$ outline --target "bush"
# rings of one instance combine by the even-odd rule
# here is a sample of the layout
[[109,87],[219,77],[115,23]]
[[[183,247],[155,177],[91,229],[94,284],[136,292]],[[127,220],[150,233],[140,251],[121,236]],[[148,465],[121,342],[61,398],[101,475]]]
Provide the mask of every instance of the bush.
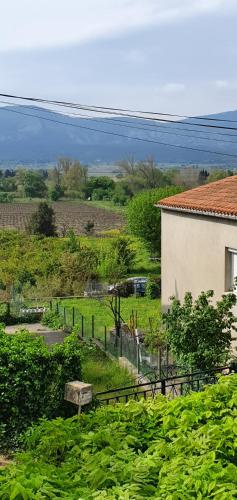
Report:
[[48,311],[44,313],[41,322],[42,324],[47,326],[55,330],[58,330],[62,328],[63,326],[63,322],[60,316],[60,315],[55,312],[49,311]]
[[31,336],[27,331],[22,331],[14,335],[8,335],[1,330],[0,337],[0,407],[1,425],[5,425],[5,441],[1,442],[1,447],[15,446],[21,432],[34,422],[43,417],[52,418],[61,415],[70,415],[70,410],[64,401],[64,387],[66,382],[81,378],[81,347],[76,336],[69,336],[62,345],[55,345],[50,352],[42,339]]
[[231,336],[232,330],[236,331],[237,318],[232,314],[232,308],[236,303],[236,295],[232,293],[225,295],[214,306],[211,302],[214,295],[213,291],[201,292],[201,294],[194,302],[191,293],[186,293],[182,305],[179,300],[174,297],[171,298],[172,302],[169,311],[163,314],[163,319],[167,332],[167,337],[168,343],[178,363],[184,366],[186,373],[188,369],[207,370],[226,363],[230,355]]
[[17,463],[1,471],[0,493],[3,500],[15,499],[19,500],[48,498],[55,499],[97,499],[120,500],[124,499],[191,500],[235,500],[237,493],[236,422],[237,400],[237,375],[227,377],[222,377],[216,385],[207,387],[205,391],[175,398],[172,402],[161,396],[153,400],[106,406],[85,415],[66,420],[60,419],[43,423],[28,432],[25,439],[26,453],[18,454]]
[[150,299],[160,298],[161,294],[161,279],[159,278],[155,278],[149,277],[149,279],[146,286],[146,296]]
[[41,235],[49,237],[55,236],[57,235],[55,221],[55,214],[53,208],[49,206],[46,202],[41,202],[38,207],[37,211],[31,215],[30,221],[27,229],[30,234]]

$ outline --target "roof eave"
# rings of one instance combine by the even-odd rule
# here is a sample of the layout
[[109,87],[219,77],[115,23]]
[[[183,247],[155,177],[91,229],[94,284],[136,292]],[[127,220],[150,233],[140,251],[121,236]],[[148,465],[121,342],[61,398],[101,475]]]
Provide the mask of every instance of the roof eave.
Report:
[[185,208],[178,207],[167,205],[159,204],[155,204],[155,207],[162,209],[179,212],[191,214],[209,216],[217,218],[220,218],[232,220],[237,220],[237,215],[227,214],[202,210]]

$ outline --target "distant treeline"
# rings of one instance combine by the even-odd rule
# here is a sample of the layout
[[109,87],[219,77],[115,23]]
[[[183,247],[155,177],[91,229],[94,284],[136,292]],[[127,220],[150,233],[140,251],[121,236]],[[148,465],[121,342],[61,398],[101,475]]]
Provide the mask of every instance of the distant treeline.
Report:
[[0,170],[0,202],[10,202],[17,198],[38,198],[56,201],[61,199],[104,200],[112,201],[116,205],[126,205],[131,198],[140,191],[167,186],[182,186],[190,188],[220,179],[233,174],[233,170],[225,169],[200,169],[195,166],[171,168],[160,168],[153,158],[149,157],[140,162],[131,158],[118,162],[118,173],[112,177],[108,175],[98,176],[89,176],[88,167],[79,161],[68,158],[60,158],[55,167],[44,169],[35,169],[24,167],[13,169]]

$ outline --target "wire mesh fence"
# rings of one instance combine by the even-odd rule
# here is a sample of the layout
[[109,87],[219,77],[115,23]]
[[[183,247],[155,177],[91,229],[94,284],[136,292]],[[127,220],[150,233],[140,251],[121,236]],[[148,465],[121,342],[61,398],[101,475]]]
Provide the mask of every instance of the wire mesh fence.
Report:
[[[139,336],[139,332],[136,328],[130,329],[127,325],[121,324],[112,326],[104,323],[99,315],[86,315],[81,313],[80,306],[68,306],[58,301],[52,301],[50,305],[51,310],[58,313],[62,319],[64,325],[70,328],[74,328],[81,337],[87,339],[98,340],[105,350],[117,358],[123,357],[127,359],[131,364],[137,368],[138,373],[145,374],[149,379],[157,375],[159,378],[176,375],[177,371],[177,367],[173,366],[171,357],[166,346],[160,347],[155,353],[150,351],[143,341],[143,336]],[[132,317],[135,316],[133,312]]]

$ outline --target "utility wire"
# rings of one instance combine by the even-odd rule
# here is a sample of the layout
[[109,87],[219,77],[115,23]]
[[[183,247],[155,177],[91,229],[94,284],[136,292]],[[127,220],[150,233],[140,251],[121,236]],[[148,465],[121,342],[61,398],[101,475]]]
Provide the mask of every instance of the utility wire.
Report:
[[[162,125],[156,125],[154,129],[149,123],[149,128],[145,128],[145,126],[140,126],[134,125],[128,121],[110,118],[105,119],[98,117],[91,117],[90,115],[83,113],[75,113],[71,112],[67,115],[59,110],[53,112],[63,116],[74,116],[83,118],[87,118],[91,121],[95,121],[101,123],[108,125],[112,122],[116,124],[116,126],[123,127],[130,129],[134,129],[141,130],[148,132],[154,132],[160,134],[165,134],[185,137],[190,138],[194,138],[198,140],[213,141],[233,144],[237,145],[237,140],[234,141],[207,137],[199,136],[177,132],[173,132],[172,130],[164,130]],[[31,109],[45,112],[52,113],[52,110],[48,108],[44,108],[30,105],[19,104],[17,105],[26,109]],[[0,103],[9,104],[12,106],[15,106],[10,101],[4,101],[0,100]],[[218,136],[223,135],[217,133]],[[233,137],[235,135],[229,134]],[[158,128],[162,131],[157,130]]]
[[75,105],[104,110],[109,110],[125,112],[133,113],[146,114],[157,116],[166,116],[180,118],[200,120],[209,121],[222,122],[237,123],[237,120],[233,120],[220,118],[208,117],[176,114],[159,112],[129,109],[127,108],[118,108],[101,106],[93,105],[87,105],[64,101],[59,101],[55,100],[51,101],[38,98],[26,97],[21,97],[8,94],[0,94],[0,96],[23,99],[26,100],[33,100],[41,102],[49,102],[56,103],[61,105],[63,104],[72,106],[76,106]]
[[225,153],[209,150],[191,147],[192,146],[187,146],[177,145],[160,141],[149,139],[145,139],[140,137],[134,136],[129,136],[122,134],[95,128],[61,121],[50,118],[43,117],[35,114],[26,113],[21,111],[14,110],[9,108],[0,108],[0,110],[3,109],[8,112],[12,112],[18,114],[26,116],[30,116],[36,118],[42,119],[51,122],[65,125],[81,129],[89,130],[94,132],[98,132],[104,134],[125,138],[130,140],[133,140],[155,144],[187,150],[197,151],[207,153],[235,158],[237,159],[237,155],[235,154]]
[[[180,136],[212,141],[237,144],[237,141],[226,141],[219,138],[222,136],[237,137],[237,135],[232,133],[220,133],[212,131],[205,131],[205,134],[217,135],[219,139],[211,138],[211,139],[201,136],[193,135],[189,134],[175,133],[170,130],[164,130],[165,127],[169,127],[169,125],[158,125],[155,123],[143,123],[142,126],[134,125],[130,121],[126,120],[121,120],[118,118],[102,117],[102,119],[98,116],[93,116],[86,114],[69,112],[62,112],[54,109],[44,108],[37,106],[21,104],[19,103],[15,104],[9,101],[4,101],[0,100],[0,103],[5,104],[12,106],[16,106],[24,107],[24,109],[34,109],[45,112],[51,112],[65,116],[78,116],[84,118],[88,118],[93,121],[99,120],[99,121],[108,125],[110,121],[116,123],[116,125],[121,126],[119,123],[124,124],[128,124],[126,128],[133,128],[135,129],[149,131],[149,129],[155,132],[160,132],[156,130],[161,128],[162,132],[161,133]],[[192,129],[183,127],[182,131],[194,132]],[[197,134],[204,133],[201,129],[201,131],[196,131]]]
[[[80,109],[93,112],[104,113],[109,114],[123,116],[145,120],[160,121],[160,122],[175,123],[181,125],[184,123],[178,120],[173,120],[162,118],[158,118],[156,117],[152,118],[144,116],[140,116],[135,114],[125,114],[121,112],[116,111],[116,108],[94,107],[77,103],[72,103],[64,101],[51,100],[45,99],[13,95],[0,93],[0,96],[14,99],[18,99],[49,104],[55,104],[61,106],[73,108]],[[194,123],[186,121],[185,120],[185,124],[192,126],[210,128],[226,130],[232,130],[237,131],[237,127],[225,127],[218,125],[213,125],[201,123]],[[170,116],[164,114],[161,116]],[[148,112],[142,112],[144,113],[151,114]],[[177,116],[176,114],[171,116]],[[212,119],[218,122],[218,120]]]

